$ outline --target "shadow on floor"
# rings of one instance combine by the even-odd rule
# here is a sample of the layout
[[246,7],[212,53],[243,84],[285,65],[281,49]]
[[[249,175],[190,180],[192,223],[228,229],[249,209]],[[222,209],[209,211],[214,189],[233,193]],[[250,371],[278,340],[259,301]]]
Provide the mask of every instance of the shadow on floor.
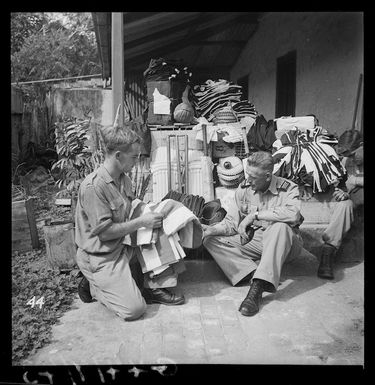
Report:
[[[334,279],[330,280],[322,279],[317,276],[318,260],[316,262],[316,268],[312,270],[312,266],[306,266],[306,274],[294,274],[291,268],[293,265],[292,261],[289,268],[290,269],[286,274],[282,274],[279,287],[277,292],[267,295],[263,301],[263,305],[265,305],[274,299],[285,302],[299,295],[315,289],[328,283],[329,282],[333,283],[341,281],[345,276],[345,270],[357,265],[363,261],[363,254],[362,257],[356,257],[351,261],[347,259],[343,262],[340,261],[340,257],[338,256],[334,265]],[[287,280],[291,280],[293,281],[283,288],[283,284]]]

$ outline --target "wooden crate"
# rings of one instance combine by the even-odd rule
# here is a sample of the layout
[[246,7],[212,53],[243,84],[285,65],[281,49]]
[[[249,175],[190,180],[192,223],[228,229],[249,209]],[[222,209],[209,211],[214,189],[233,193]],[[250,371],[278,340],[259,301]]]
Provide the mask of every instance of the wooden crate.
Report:
[[77,248],[75,242],[74,223],[70,221],[56,221],[44,226],[44,234],[46,245],[46,251],[48,263],[52,268],[56,268],[60,270],[71,270],[76,266],[75,257]]
[[12,202],[12,251],[26,251],[39,248],[39,239],[37,230],[35,217],[34,210],[34,198],[29,198],[26,200]]

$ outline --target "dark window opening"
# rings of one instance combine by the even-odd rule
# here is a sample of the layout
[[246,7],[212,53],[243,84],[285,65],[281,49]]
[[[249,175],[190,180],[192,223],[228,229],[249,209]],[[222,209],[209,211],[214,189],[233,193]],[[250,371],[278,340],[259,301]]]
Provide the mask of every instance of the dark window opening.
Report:
[[276,89],[276,118],[283,116],[295,116],[296,98],[296,51],[294,50],[278,58],[277,59]]

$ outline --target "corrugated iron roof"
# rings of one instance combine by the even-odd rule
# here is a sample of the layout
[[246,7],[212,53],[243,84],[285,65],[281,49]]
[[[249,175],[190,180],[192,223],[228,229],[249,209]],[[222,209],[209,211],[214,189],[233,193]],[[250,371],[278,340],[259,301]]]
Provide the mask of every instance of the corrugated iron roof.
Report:
[[[194,70],[204,72],[209,70],[228,72],[233,65],[248,40],[254,32],[257,25],[257,21],[261,14],[256,12],[125,12],[124,17],[124,37],[125,67],[127,71],[144,71],[152,58],[162,57],[167,58],[180,58]],[[103,70],[103,77],[108,78],[111,73],[111,13],[105,12],[92,13],[100,56]]]

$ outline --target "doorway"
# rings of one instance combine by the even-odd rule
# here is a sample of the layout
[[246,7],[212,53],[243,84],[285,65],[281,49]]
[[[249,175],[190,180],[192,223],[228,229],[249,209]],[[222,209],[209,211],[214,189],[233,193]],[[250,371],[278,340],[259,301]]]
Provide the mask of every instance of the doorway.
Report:
[[282,56],[277,59],[276,89],[276,118],[283,116],[295,116],[296,98],[296,52],[297,51],[293,50]]

